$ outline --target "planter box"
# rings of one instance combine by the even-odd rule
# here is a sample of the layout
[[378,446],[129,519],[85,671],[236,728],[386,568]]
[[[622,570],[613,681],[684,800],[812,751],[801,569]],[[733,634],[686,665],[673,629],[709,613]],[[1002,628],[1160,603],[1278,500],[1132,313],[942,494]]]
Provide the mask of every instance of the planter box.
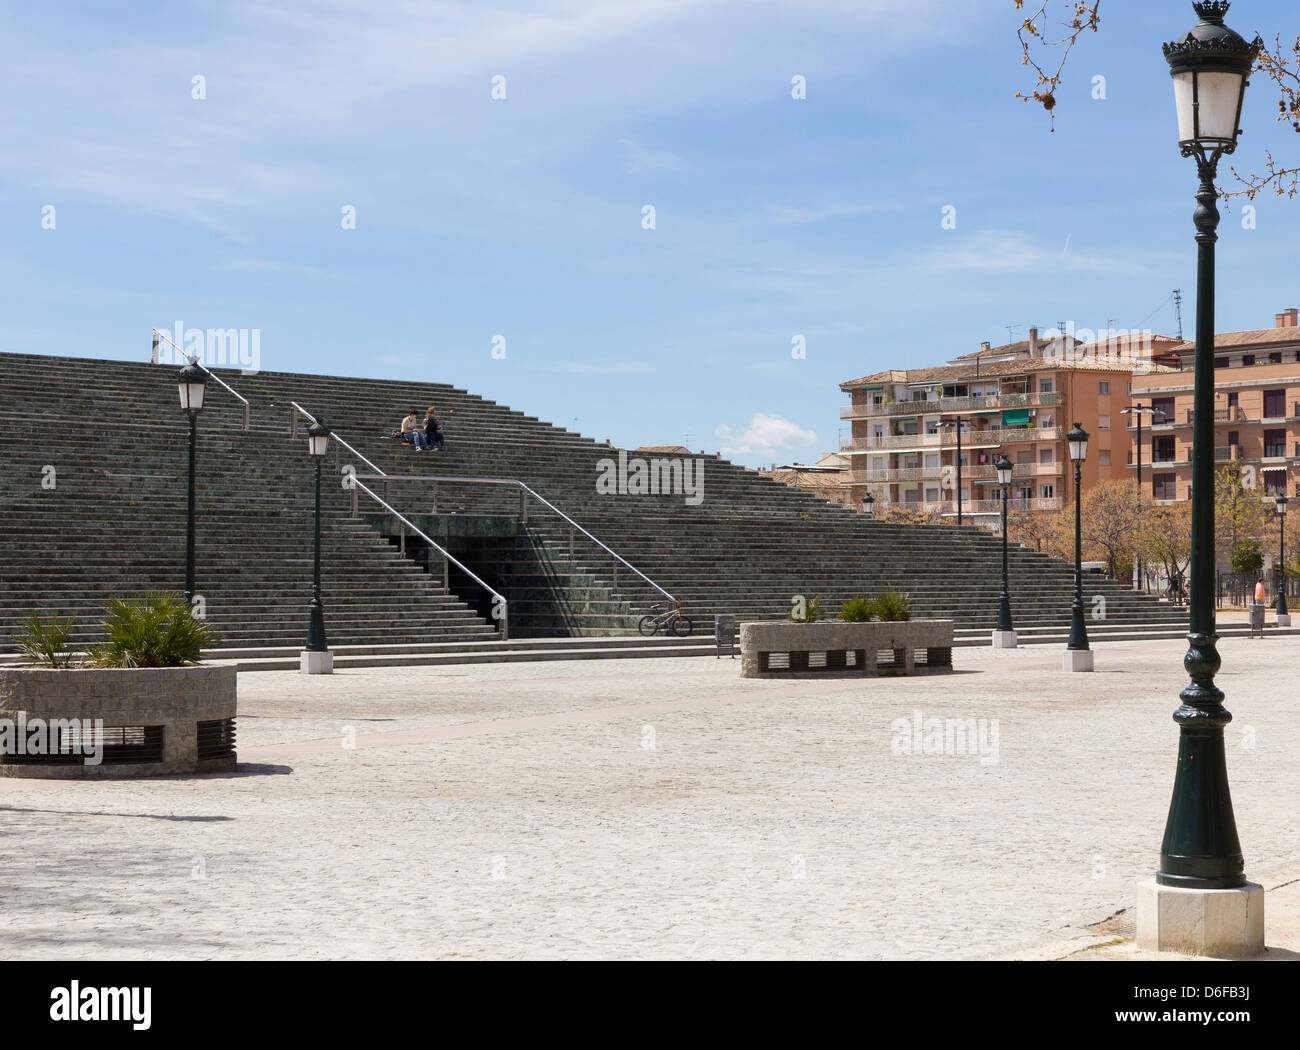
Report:
[[[875,675],[884,668],[903,673],[912,674],[918,665],[917,650],[925,650],[922,667],[951,669],[954,620],[913,620],[909,621],[852,623],[837,621],[797,624],[786,621],[748,622],[740,626],[741,677],[799,677],[831,673]],[[894,656],[891,664],[881,665],[878,658],[880,650],[889,650]]]
[[[235,768],[236,667],[232,666],[202,666],[178,668],[57,670],[0,667],[0,776],[50,778],[106,778],[231,771]],[[95,763],[93,751],[100,750],[100,762]]]

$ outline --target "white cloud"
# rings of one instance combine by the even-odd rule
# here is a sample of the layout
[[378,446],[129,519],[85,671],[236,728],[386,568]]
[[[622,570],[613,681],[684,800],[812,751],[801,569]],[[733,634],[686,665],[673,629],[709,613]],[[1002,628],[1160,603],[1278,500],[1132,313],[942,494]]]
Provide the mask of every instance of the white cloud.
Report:
[[780,416],[756,412],[743,432],[738,433],[730,427],[721,424],[715,428],[715,436],[722,442],[721,449],[722,455],[771,457],[787,450],[806,449],[817,445],[818,439],[815,432],[804,428]]

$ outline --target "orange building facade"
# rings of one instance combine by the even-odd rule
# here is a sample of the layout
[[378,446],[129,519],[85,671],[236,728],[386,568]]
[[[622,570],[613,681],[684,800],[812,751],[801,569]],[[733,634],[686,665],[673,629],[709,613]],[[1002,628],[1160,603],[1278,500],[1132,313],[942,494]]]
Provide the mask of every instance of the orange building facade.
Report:
[[[1218,334],[1215,341],[1215,464],[1240,466],[1248,487],[1258,488],[1263,495],[1293,494],[1300,458],[1300,311],[1292,308],[1276,315],[1273,328]],[[1190,499],[1194,344],[1183,343],[1173,349],[1181,369],[1171,373],[1133,376],[1131,397],[1134,405],[1154,410],[1143,414],[1140,447],[1135,423],[1127,427],[1131,448],[1129,470],[1136,478],[1140,448],[1143,488],[1150,497],[1164,502]]]
[[993,464],[1000,453],[1013,462],[1010,509],[1048,512],[1061,509],[1071,497],[1073,466],[1068,460],[1066,434],[1076,421],[1092,436],[1081,476],[1085,488],[1101,479],[1131,476],[1128,466],[1132,448],[1123,411],[1130,406],[1129,387],[1136,370],[1173,371],[1164,364],[1179,341],[1150,335],[1142,341],[1083,344],[1059,333],[1042,342],[1033,328],[1027,341],[982,349],[938,367],[880,372],[839,384],[851,401],[839,414],[850,424],[851,436],[840,445],[850,464],[852,500],[859,502],[869,491],[879,512],[895,505],[949,517],[957,516],[958,462],[962,516],[993,529],[999,527],[1002,495]]

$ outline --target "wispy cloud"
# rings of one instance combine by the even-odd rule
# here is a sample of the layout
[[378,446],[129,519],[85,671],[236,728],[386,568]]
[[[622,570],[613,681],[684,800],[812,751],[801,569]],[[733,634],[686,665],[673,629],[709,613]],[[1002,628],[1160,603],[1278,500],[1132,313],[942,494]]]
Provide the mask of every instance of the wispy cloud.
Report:
[[722,455],[771,457],[788,450],[796,450],[816,447],[818,439],[816,433],[778,415],[756,412],[751,418],[747,427],[739,432],[726,425],[716,426],[714,433],[721,443]]

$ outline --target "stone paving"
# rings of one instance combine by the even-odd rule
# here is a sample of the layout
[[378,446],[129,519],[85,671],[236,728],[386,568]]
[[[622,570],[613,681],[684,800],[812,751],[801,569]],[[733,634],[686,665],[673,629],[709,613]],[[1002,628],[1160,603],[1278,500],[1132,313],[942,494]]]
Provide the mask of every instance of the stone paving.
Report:
[[[955,650],[955,673],[905,678],[754,681],[738,678],[739,661],[702,658],[345,671],[325,678],[270,671],[240,677],[239,773],[126,782],[0,780],[0,958],[999,958],[1061,954],[1101,939],[1084,928],[1134,904],[1136,883],[1154,869],[1174,772],[1182,642],[1099,645],[1095,674],[1061,673],[1059,647]],[[1229,766],[1249,875],[1271,888],[1300,874],[1300,733],[1294,676],[1300,638],[1224,641],[1221,683],[1236,719],[1227,731]],[[977,719],[971,754],[925,754],[929,719]],[[920,753],[894,753],[920,741]]]

